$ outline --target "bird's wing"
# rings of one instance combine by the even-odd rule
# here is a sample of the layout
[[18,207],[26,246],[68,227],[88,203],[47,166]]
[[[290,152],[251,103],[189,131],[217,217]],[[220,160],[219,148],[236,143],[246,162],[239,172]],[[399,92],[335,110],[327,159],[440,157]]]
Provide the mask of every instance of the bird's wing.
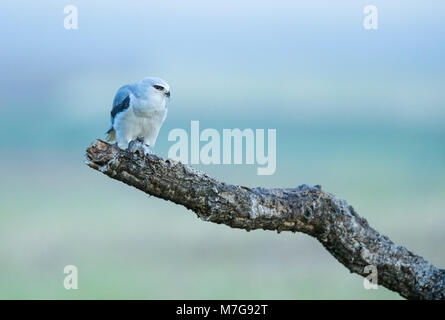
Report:
[[111,113],[112,122],[114,122],[114,119],[117,114],[129,108],[130,104],[130,96],[126,96],[122,102],[118,104],[113,106]]
[[129,85],[121,87],[116,94],[113,102],[113,106],[111,112],[111,121],[112,125],[114,124],[114,120],[116,115],[121,112],[124,111],[129,108],[130,104],[131,88]]

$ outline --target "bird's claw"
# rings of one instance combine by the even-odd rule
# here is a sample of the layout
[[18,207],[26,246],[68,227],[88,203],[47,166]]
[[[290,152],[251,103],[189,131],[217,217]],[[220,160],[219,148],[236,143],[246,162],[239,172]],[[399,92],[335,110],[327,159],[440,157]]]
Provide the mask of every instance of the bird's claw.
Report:
[[127,150],[133,153],[138,151],[138,150],[142,151],[146,155],[154,153],[152,149],[147,145],[144,143],[144,139],[142,138],[138,138],[129,142]]
[[143,144],[142,148],[143,147],[144,154],[148,155],[153,154],[154,154],[153,150],[151,149],[149,145]]

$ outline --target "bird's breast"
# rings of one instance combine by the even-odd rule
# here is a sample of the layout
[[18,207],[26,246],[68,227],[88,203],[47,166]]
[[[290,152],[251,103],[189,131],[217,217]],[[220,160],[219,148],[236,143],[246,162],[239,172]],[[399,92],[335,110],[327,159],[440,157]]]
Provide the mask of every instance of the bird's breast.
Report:
[[150,127],[158,125],[161,125],[164,119],[166,112],[166,110],[151,110],[146,113],[146,116],[140,118],[139,120],[142,127]]
[[134,99],[132,105],[133,110],[136,116],[141,117],[151,117],[155,114],[158,113],[162,113],[165,109],[166,104],[164,100],[160,99],[158,99],[155,97],[150,97],[146,99]]

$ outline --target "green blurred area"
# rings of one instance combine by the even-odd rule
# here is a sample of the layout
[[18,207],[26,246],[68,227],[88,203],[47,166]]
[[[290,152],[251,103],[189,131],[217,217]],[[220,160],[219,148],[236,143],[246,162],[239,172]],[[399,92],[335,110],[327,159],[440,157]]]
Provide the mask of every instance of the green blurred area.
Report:
[[[365,299],[398,298],[396,294],[381,287],[377,290],[364,290],[362,277],[351,274],[321,247],[316,240],[301,234],[258,231],[247,232],[200,221],[186,209],[147,195],[88,168],[81,159],[86,145],[76,141],[72,151],[39,151],[10,150],[3,159],[1,169],[2,183],[1,197],[0,256],[2,263],[0,267],[0,298],[131,298],[138,299],[180,298],[319,299]],[[293,129],[283,127],[277,133],[279,145],[277,172],[271,177],[257,176],[254,166],[197,166],[226,182],[254,186],[294,187],[302,183],[322,184],[324,189],[346,199],[375,228],[438,266],[445,265],[445,253],[439,244],[444,242],[445,217],[443,213],[443,197],[445,193],[445,152],[442,146],[444,133],[430,128],[415,131],[401,128],[375,131],[371,128],[344,128],[324,130],[314,127],[305,134],[291,135]],[[63,266],[73,264],[79,268],[79,291],[63,289]],[[166,132],[162,131],[160,139],[165,139]]]

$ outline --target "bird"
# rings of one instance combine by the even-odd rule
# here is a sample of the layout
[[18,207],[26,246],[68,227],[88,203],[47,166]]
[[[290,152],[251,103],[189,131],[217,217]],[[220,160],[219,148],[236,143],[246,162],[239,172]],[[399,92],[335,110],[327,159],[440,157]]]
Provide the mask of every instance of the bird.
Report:
[[117,90],[113,101],[111,113],[111,125],[106,133],[108,142],[117,142],[118,147],[124,150],[128,149],[130,142],[137,140],[143,143],[144,152],[149,153],[153,153],[152,149],[155,145],[160,129],[167,116],[168,110],[167,101],[170,97],[170,85],[165,81],[156,77],[147,77],[137,83],[124,85]]

